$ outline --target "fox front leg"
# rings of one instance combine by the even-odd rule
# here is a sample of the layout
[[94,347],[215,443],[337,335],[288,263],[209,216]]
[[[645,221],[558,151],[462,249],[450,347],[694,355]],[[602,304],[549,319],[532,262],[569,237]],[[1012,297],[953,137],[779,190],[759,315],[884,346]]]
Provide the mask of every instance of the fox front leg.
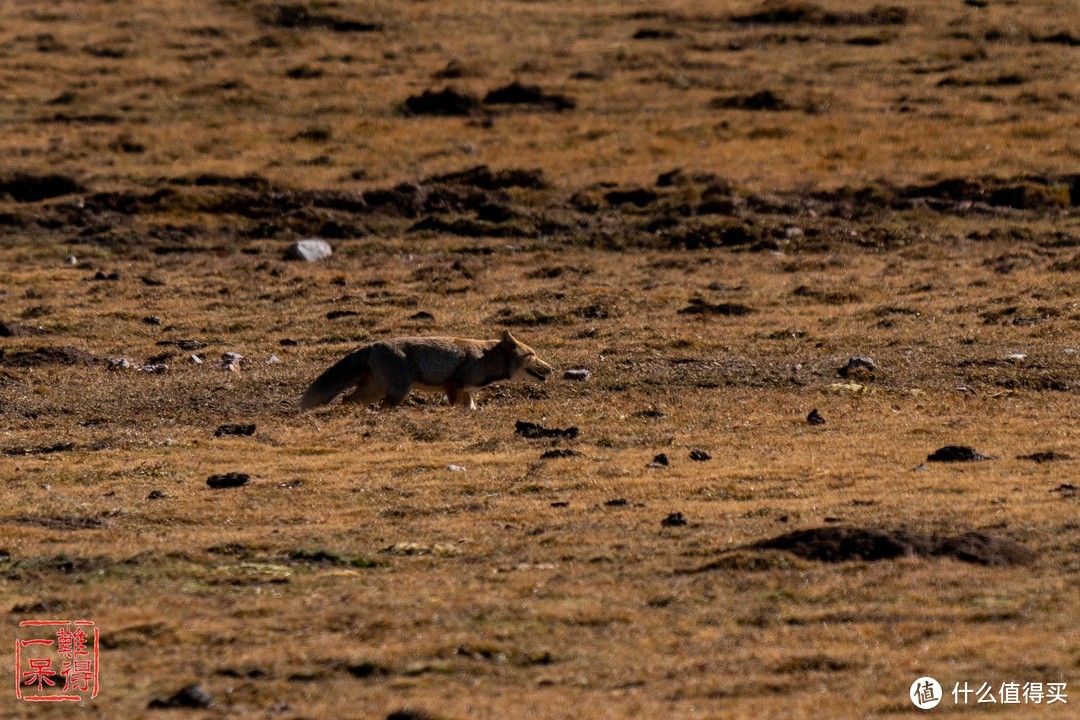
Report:
[[476,406],[471,393],[453,384],[448,384],[444,387],[449,404],[453,406],[458,405],[474,410]]

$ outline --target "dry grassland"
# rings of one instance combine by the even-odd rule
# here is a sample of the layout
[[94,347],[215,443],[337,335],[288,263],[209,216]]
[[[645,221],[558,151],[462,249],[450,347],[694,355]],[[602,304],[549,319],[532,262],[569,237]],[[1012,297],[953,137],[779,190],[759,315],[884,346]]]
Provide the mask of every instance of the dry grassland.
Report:
[[[0,587],[7,628],[26,618],[88,617],[102,629],[101,694],[94,701],[44,708],[5,697],[0,716],[380,718],[406,708],[436,718],[916,717],[907,687],[923,674],[953,683],[1068,682],[1069,706],[994,706],[994,717],[1066,718],[1080,699],[1080,526],[1075,485],[1080,452],[1079,7],[1072,1],[719,3],[95,1],[0,4]],[[301,415],[298,396],[320,371],[360,343],[404,334],[494,338],[507,327],[558,369],[549,384],[501,384],[481,392],[476,413],[420,393],[389,413],[336,405]],[[1023,548],[958,557],[855,558],[836,563],[749,545],[815,527],[984,537]],[[191,682],[211,692],[215,706],[193,712],[147,708]],[[335,256],[315,265],[282,260],[289,241],[327,236]],[[926,456],[945,445],[971,445],[990,461],[929,464]],[[517,420],[580,431],[574,438],[528,439],[514,432]],[[449,88],[442,115],[408,113],[409,99]],[[533,102],[506,106],[484,96],[515,81]],[[249,486],[212,491],[208,476],[247,472]],[[852,355],[873,358],[873,376],[839,377]],[[255,424],[253,436],[214,436],[226,423]],[[169,370],[108,369],[119,357]],[[236,372],[218,366],[226,351],[248,358]],[[570,367],[591,371],[584,383],[561,378]]]

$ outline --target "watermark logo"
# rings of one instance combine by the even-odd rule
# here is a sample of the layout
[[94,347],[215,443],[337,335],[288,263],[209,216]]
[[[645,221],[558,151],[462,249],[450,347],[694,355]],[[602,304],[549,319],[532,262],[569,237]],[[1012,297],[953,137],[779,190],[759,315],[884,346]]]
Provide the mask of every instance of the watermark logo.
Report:
[[16,698],[30,702],[78,702],[95,698],[99,689],[99,631],[94,622],[85,620],[27,620],[19,623],[19,636],[15,641]]
[[921,677],[912,684],[909,691],[909,695],[914,705],[919,708],[924,710],[936,707],[942,701],[942,687],[938,681],[930,677]]
[[961,705],[990,703],[995,704],[1039,704],[1052,705],[1058,703],[1068,705],[1067,683],[1047,682],[1025,682],[1007,681],[994,688],[990,683],[982,682],[977,689],[966,681],[955,685],[952,691],[954,702]]
[[972,683],[966,681],[956,682],[951,691],[943,693],[941,684],[932,677],[920,677],[910,686],[909,697],[916,707],[927,710],[935,707],[951,696],[951,702],[955,705],[999,704],[1006,705],[1068,705],[1067,682],[1044,682],[1038,681],[1020,682],[1011,680],[995,685],[988,682]]

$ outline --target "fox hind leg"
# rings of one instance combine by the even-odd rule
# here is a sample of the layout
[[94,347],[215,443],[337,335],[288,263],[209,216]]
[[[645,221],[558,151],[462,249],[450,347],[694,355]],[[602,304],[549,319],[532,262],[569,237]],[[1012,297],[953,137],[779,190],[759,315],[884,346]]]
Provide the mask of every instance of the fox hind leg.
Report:
[[361,404],[365,406],[372,404],[381,399],[384,395],[384,389],[372,375],[368,374],[361,381],[351,393],[343,397],[342,402],[350,404]]
[[391,408],[396,407],[402,403],[408,395],[412,387],[412,383],[399,383],[392,383],[386,390],[382,398],[382,406],[386,408]]

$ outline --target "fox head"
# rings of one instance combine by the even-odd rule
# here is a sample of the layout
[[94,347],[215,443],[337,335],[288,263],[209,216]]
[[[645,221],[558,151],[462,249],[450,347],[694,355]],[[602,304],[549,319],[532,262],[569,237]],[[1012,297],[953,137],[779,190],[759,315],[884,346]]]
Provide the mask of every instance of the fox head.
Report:
[[506,354],[509,372],[509,380],[521,380],[530,379],[540,382],[546,382],[553,372],[553,368],[538,357],[533,349],[517,340],[509,331],[504,331],[499,344]]

